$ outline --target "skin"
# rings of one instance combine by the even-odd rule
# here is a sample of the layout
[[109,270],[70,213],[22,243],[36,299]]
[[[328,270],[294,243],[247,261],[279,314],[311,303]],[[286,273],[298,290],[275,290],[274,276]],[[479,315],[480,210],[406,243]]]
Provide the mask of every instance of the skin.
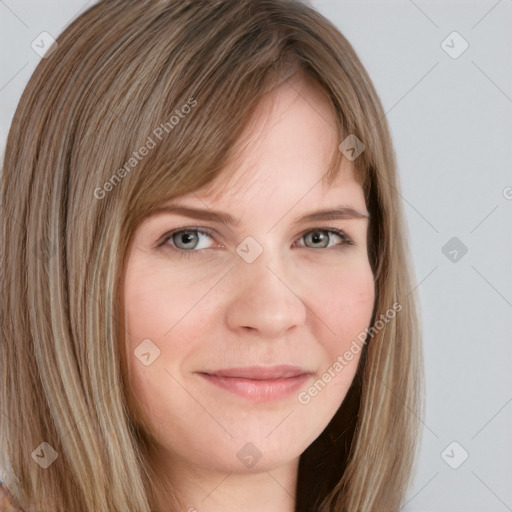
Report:
[[[206,512],[255,511],[293,512],[299,455],[320,435],[341,404],[355,375],[360,352],[306,406],[298,401],[298,393],[311,387],[370,323],[375,297],[374,281],[367,254],[367,217],[294,223],[295,218],[317,210],[344,204],[367,214],[363,191],[355,178],[353,163],[344,158],[335,182],[327,189],[320,181],[340,141],[330,104],[316,84],[297,73],[265,95],[246,131],[240,137],[241,152],[208,187],[172,200],[182,205],[228,212],[241,221],[238,227],[164,211],[145,218],[133,234],[126,256],[123,289],[130,392],[142,403],[142,414],[159,446],[152,460],[160,475],[170,481],[181,500],[180,510]],[[277,400],[248,399],[209,383],[198,372],[211,369],[286,363],[296,364],[311,372],[301,388]],[[264,251],[250,264],[237,254],[236,247],[248,236],[252,236]],[[159,348],[160,355],[146,367],[133,353],[145,338]],[[163,245],[157,246],[162,237],[177,228],[211,228],[214,233],[183,240],[183,236],[170,237]],[[236,455],[250,441],[262,456],[254,466],[246,467]],[[319,241],[311,231],[327,228],[343,230],[355,245],[348,245],[333,232],[321,231]],[[170,496],[159,496],[160,511],[170,511]]]

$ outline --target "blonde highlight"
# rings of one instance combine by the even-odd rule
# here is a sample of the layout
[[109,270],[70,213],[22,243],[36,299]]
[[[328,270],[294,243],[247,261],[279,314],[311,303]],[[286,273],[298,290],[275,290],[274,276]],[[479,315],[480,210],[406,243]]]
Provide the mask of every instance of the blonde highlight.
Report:
[[[327,19],[306,5],[295,0],[229,1],[186,0],[101,1],[82,14],[58,37],[56,50],[39,64],[23,94],[9,132],[2,173],[2,251],[0,375],[0,476],[15,493],[26,512],[151,511],[156,505],[156,494],[173,489],[158,489],[150,461],[152,442],[148,426],[136,421],[138,408],[124,380],[127,356],[123,339],[122,286],[123,263],[132,234],[145,215],[164,201],[203,187],[222,174],[228,160],[235,157],[239,138],[264,94],[299,70],[321,86],[332,105],[341,141],[353,133],[367,148],[355,162],[359,180],[364,189],[371,221],[368,233],[369,258],[375,278],[376,298],[372,324],[397,301],[403,309],[365,345],[356,377],[343,404],[322,435],[302,454],[295,510],[326,512],[399,510],[409,483],[419,439],[423,384],[418,299],[415,293],[394,152],[383,108],[368,75],[348,41]],[[160,126],[192,99],[198,103],[168,131],[162,128],[162,139],[118,181],[112,178]],[[57,451],[59,461],[42,471],[29,454],[44,441]],[[343,154],[337,150],[325,175],[325,186],[336,176]],[[94,191],[111,180],[112,188],[100,199]]]

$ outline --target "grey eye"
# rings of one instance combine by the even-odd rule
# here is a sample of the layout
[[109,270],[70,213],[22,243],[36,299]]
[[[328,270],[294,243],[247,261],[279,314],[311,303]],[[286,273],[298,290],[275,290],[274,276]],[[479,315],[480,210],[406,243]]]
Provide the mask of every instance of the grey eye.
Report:
[[172,240],[175,246],[180,249],[194,249],[199,241],[199,237],[197,231],[183,231],[176,233],[172,236]]
[[342,246],[346,244],[351,245],[351,243],[347,236],[341,231],[329,229],[314,229],[303,235],[304,245],[309,248],[317,249],[328,248],[337,245]]
[[[327,231],[323,230],[315,230],[308,233],[304,236],[305,243],[308,247],[315,248],[326,248],[329,243],[329,235]],[[311,243],[312,247],[307,244]]]

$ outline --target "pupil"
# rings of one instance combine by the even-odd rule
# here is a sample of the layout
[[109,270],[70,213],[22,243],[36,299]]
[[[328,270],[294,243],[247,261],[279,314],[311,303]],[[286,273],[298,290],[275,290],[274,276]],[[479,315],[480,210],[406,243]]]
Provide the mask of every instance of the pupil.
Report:
[[190,232],[182,232],[176,240],[178,241],[178,246],[183,245],[191,244],[194,245],[195,241],[195,234]]
[[325,246],[325,240],[326,236],[324,232],[320,231],[315,231],[310,234],[311,238],[312,244],[322,244],[322,246]]
[[315,243],[320,243],[322,242],[324,238],[324,234],[320,232],[315,232],[313,235],[314,244]]

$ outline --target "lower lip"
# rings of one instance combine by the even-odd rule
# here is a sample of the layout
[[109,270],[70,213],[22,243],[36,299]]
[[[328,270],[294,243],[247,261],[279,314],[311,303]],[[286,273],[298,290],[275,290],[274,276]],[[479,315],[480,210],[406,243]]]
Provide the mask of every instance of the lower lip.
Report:
[[271,380],[257,380],[234,377],[222,377],[213,375],[201,374],[201,376],[211,383],[217,386],[250,400],[263,401],[279,400],[285,398],[300,389],[311,375],[303,374],[293,377]]

